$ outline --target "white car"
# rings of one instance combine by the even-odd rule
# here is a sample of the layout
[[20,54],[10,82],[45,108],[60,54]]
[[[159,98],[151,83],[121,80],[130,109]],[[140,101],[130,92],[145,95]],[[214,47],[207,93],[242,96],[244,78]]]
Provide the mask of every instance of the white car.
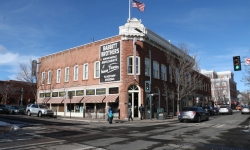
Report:
[[232,115],[233,113],[232,109],[230,109],[232,108],[227,105],[223,105],[225,106],[220,106],[219,110],[219,114],[228,114]]
[[241,114],[250,113],[250,106],[243,106],[241,110]]
[[34,114],[38,116],[38,117],[47,116],[53,117],[54,114],[53,110],[49,109],[46,105],[34,104],[30,104],[32,105],[27,106],[26,111],[28,113],[26,114],[30,116]]

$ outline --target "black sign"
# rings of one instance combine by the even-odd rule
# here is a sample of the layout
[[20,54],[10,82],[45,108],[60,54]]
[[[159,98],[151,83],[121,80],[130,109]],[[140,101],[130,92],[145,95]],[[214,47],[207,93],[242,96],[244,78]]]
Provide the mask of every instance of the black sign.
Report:
[[95,95],[95,89],[87,89],[86,91],[86,95]]
[[52,92],[52,97],[58,97],[58,92]]
[[39,96],[40,98],[44,98],[45,94],[44,93],[40,93]]
[[101,89],[96,89],[96,95],[101,95],[106,94],[106,88],[99,88]]
[[45,93],[45,97],[50,97],[51,93]]
[[83,96],[84,94],[84,90],[76,90],[76,96]]
[[119,87],[111,87],[113,88],[109,88],[109,94],[118,94],[119,92]]
[[116,42],[104,45],[100,47],[100,56],[101,60],[100,69],[100,82],[107,82],[120,81],[120,45],[120,41],[118,42]]
[[59,97],[64,97],[65,96],[65,92],[59,92]]

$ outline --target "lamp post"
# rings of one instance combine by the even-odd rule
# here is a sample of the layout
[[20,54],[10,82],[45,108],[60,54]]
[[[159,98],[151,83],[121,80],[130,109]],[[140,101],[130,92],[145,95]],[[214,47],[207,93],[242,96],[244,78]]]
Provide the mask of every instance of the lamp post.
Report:
[[21,101],[20,105],[22,108],[23,104],[22,102],[23,100],[23,88],[21,88]]
[[152,83],[152,70],[151,55],[151,41],[149,37],[139,29],[137,28],[134,29],[140,33],[144,34],[145,37],[148,38],[149,42],[149,53],[150,67],[150,75],[149,73],[150,77],[150,82],[149,86],[150,92],[150,118],[152,121],[152,95],[153,97],[152,91],[152,87],[151,89],[152,85],[151,87]]

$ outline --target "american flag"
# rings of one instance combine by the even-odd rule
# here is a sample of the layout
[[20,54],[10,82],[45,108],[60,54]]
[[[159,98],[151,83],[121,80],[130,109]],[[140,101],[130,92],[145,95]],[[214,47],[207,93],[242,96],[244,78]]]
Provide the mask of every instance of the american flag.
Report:
[[133,0],[132,7],[138,8],[141,12],[145,12],[144,11],[145,4],[137,1]]

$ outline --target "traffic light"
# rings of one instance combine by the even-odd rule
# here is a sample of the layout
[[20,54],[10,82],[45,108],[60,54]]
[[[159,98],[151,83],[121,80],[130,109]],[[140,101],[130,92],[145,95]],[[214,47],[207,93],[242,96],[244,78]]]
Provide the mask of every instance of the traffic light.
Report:
[[234,56],[233,59],[234,67],[234,71],[240,71],[241,69],[241,65],[240,56]]
[[149,93],[150,91],[150,81],[145,81],[145,92]]

